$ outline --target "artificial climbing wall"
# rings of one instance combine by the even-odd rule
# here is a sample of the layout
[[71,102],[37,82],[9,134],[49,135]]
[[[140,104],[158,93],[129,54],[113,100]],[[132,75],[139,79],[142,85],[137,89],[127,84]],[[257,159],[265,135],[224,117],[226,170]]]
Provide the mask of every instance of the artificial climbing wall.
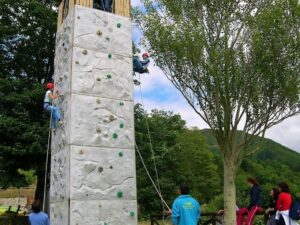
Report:
[[61,109],[63,115],[64,125],[56,130],[53,134],[52,142],[51,163],[50,212],[52,225],[137,225],[136,177],[135,169],[134,134],[133,90],[132,73],[132,49],[131,22],[128,18],[81,6],[76,6],[70,12],[57,33],[55,67],[55,88],[60,91],[61,97],[57,100],[57,104]]

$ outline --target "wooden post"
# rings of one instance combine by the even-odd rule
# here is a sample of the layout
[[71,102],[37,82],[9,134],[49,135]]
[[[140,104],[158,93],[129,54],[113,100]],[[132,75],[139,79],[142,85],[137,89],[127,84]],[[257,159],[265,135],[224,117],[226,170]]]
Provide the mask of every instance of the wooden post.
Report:
[[130,8],[131,10],[130,0],[114,0],[115,4],[114,5],[114,13],[118,15],[129,17],[130,17]]
[[63,10],[64,6],[62,1],[59,6],[58,13],[57,27],[57,31],[61,26],[61,25],[63,22]]

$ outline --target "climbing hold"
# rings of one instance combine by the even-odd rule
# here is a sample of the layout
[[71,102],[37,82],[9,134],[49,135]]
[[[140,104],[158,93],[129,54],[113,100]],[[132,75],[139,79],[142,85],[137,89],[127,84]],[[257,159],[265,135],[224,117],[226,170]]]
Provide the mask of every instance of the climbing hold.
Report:
[[108,41],[111,39],[108,37],[104,38]]
[[117,133],[113,133],[113,138],[116,139],[118,138],[118,134]]
[[77,16],[77,19],[80,19],[80,16]]
[[84,153],[83,149],[80,149],[79,154],[83,155],[82,154]]
[[74,62],[77,64],[79,64],[79,61]]
[[120,128],[124,128],[124,124],[122,122],[119,126]]
[[100,207],[101,207],[100,203],[99,206]]
[[123,153],[121,152],[119,152],[119,156],[122,157],[123,157]]
[[86,196],[89,196],[87,193]]
[[101,172],[99,173],[103,172],[103,167],[99,167],[98,170],[98,172]]
[[122,198],[123,196],[123,192],[119,191],[117,194],[118,199],[119,198]]
[[87,55],[88,51],[86,49],[82,51],[83,56],[84,55]]
[[109,118],[110,122],[116,119],[115,118],[113,115],[112,115],[110,115]]
[[105,222],[104,225],[108,225],[109,224]]
[[133,218],[135,214],[132,210],[130,213],[131,218],[132,216]]
[[109,79],[113,78],[112,77],[112,76],[108,74],[107,77]]
[[111,59],[112,58],[112,54],[108,54],[108,58]]
[[118,23],[117,26],[119,28],[121,28],[121,23]]
[[100,36],[102,35],[102,32],[99,30],[97,30],[97,35]]
[[62,81],[63,79],[63,77],[59,77],[59,80]]
[[111,169],[113,169],[113,166],[108,167]]
[[101,81],[101,78],[97,78],[97,81]]
[[124,103],[122,102],[119,103],[120,106],[124,106]]
[[99,128],[96,129],[97,133],[101,133],[101,129]]

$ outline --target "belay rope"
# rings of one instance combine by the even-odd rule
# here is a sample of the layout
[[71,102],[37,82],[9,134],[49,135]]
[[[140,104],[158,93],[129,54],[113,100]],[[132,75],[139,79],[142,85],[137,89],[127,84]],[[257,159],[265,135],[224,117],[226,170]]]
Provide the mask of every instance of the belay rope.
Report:
[[53,110],[51,109],[50,119],[49,126],[49,132],[48,137],[47,150],[46,155],[45,172],[44,183],[43,198],[43,208],[42,206],[43,211],[45,211],[46,195],[47,189],[47,185],[48,169],[49,154],[50,148],[51,132],[52,132],[51,125]]
[[[145,122],[146,120],[146,125],[149,141],[151,152],[151,156],[153,160],[153,162],[155,173],[157,185],[155,183],[149,172],[142,156],[136,143],[135,142],[135,147],[139,156],[143,166],[153,186],[160,198],[164,212],[165,212],[165,206],[169,211],[170,209],[170,208],[164,199],[162,195],[160,185],[157,167],[156,164],[155,156],[150,132],[148,120],[147,116],[146,115]],[[140,73],[139,75],[139,84],[140,96],[143,110],[145,111],[144,102],[143,97],[141,84],[140,79]]]

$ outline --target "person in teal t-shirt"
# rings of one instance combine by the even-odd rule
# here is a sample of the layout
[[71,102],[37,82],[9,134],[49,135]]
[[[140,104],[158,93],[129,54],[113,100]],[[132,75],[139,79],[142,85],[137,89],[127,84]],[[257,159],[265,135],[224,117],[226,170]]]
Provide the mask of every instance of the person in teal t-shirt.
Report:
[[180,193],[181,195],[177,198],[175,200],[172,207],[172,224],[175,225],[197,225],[198,222],[200,218],[200,205],[196,199],[192,198],[189,194],[189,186],[186,184],[181,184],[180,187]]

